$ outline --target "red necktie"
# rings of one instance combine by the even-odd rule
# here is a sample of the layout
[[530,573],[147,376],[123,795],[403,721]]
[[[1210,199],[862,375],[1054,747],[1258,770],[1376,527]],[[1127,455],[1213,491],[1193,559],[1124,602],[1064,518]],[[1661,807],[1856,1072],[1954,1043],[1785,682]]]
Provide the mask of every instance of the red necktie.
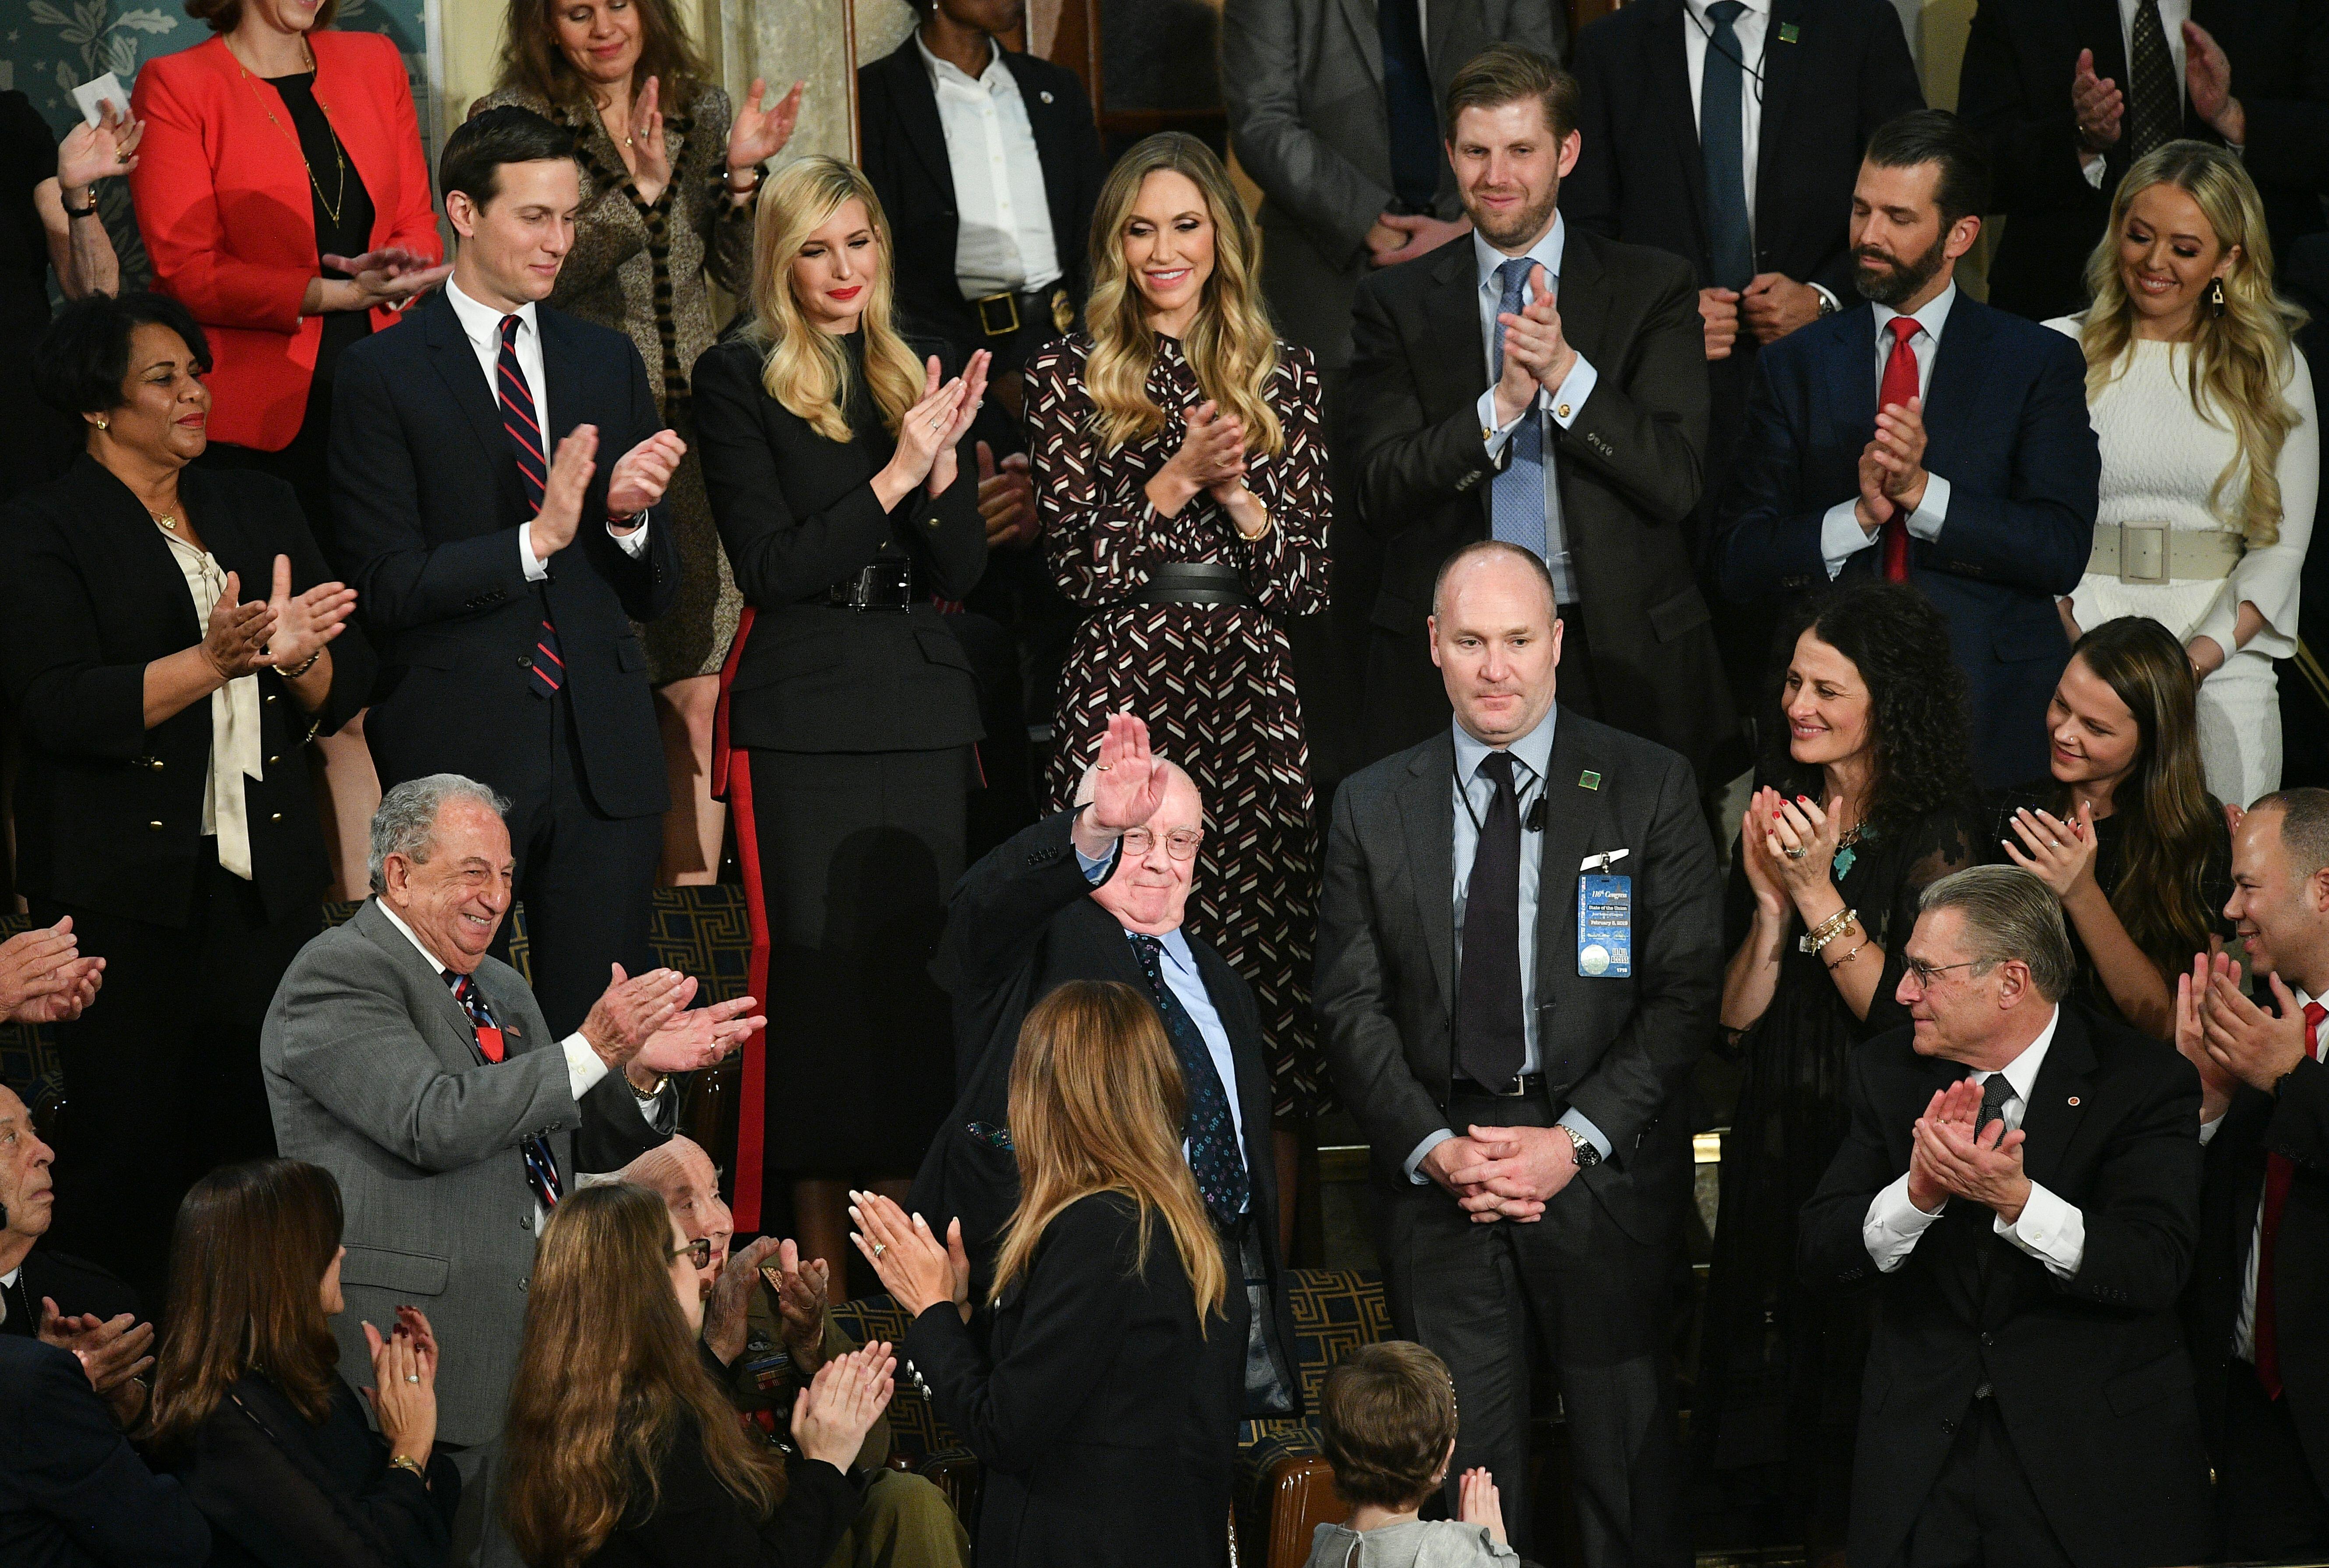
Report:
[[[1919,396],[1919,364],[1909,341],[1922,327],[1914,317],[1896,316],[1887,324],[1894,340],[1881,380],[1879,397],[1880,409],[1891,405],[1905,408],[1909,400]],[[1909,577],[1909,540],[1905,513],[1898,505],[1881,527],[1882,576],[1887,582],[1905,582]]]
[[[2283,1392],[2278,1364],[2275,1277],[2277,1231],[2293,1182],[2294,1163],[2279,1153],[2268,1153],[2258,1263],[2258,1282],[2254,1329],[2257,1374],[2268,1398],[2277,1400]],[[2306,1003],[2304,1013],[2306,1055],[2317,1056],[2319,1027],[2329,1009],[2317,1001]]]

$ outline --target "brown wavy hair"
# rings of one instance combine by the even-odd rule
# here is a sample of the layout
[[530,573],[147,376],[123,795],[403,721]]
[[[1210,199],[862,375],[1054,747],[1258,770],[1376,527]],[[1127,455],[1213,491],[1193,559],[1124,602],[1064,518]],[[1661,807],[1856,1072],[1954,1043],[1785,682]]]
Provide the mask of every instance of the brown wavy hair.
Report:
[[[498,88],[528,89],[549,102],[574,109],[587,109],[590,104],[589,87],[558,44],[556,28],[557,0],[510,0],[504,21]],[[711,72],[677,12],[665,0],[627,0],[641,18],[641,52],[632,72],[634,89],[649,76],[656,77],[666,119],[693,104],[701,88],[711,80]]]
[[1157,334],[1147,323],[1147,308],[1124,261],[1123,234],[1147,175],[1177,172],[1199,187],[1214,227],[1213,265],[1183,349],[1204,398],[1243,423],[1248,452],[1277,456],[1284,451],[1283,428],[1267,394],[1278,365],[1278,341],[1259,290],[1262,239],[1219,159],[1202,142],[1184,132],[1164,132],[1139,142],[1113,166],[1098,192],[1090,243],[1091,289],[1085,314],[1093,346],[1086,364],[1086,382],[1096,414],[1096,434],[1108,449],[1152,436],[1165,426],[1167,417],[1146,388],[1157,350]]
[[339,1349],[322,1306],[320,1285],[339,1249],[344,1216],[338,1185],[328,1170],[305,1161],[274,1159],[223,1166],[197,1181],[178,1207],[171,1244],[169,1296],[142,1440],[168,1449],[188,1441],[240,1378],[261,1373],[308,1422],[319,1424],[326,1418]]
[[1321,1447],[1333,1468],[1335,1489],[1347,1503],[1398,1509],[1412,1507],[1433,1492],[1450,1461],[1449,1444],[1457,1432],[1458,1416],[1452,1376],[1442,1358],[1418,1342],[1391,1339],[1361,1346],[1329,1373],[1320,1394]]
[[785,1498],[786,1472],[766,1447],[747,1438],[738,1416],[702,1365],[670,1282],[673,1223],[662,1197],[640,1187],[617,1182],[577,1190],[556,1207],[541,1234],[505,1423],[506,1480],[502,1499],[504,1520],[523,1558],[537,1568],[570,1568],[596,1553],[625,1517],[650,1516],[658,1505],[661,1460],[675,1441],[697,1442],[713,1476],[750,1516],[765,1521]]
[[[2108,902],[2130,937],[2170,984],[2209,944],[2217,915],[2203,887],[2213,841],[2222,826],[2222,810],[2206,791],[2196,715],[2196,685],[2187,655],[2172,632],[2147,616],[2119,616],[2084,633],[2070,654],[2112,689],[2136,718],[2141,745],[2130,773],[2113,793],[2114,812],[2124,816],[2120,876]],[[2067,811],[2070,792],[2066,786],[2057,793],[2058,808]]]
[[1228,1282],[1221,1248],[1181,1147],[1187,1100],[1184,1081],[1153,1002],[1122,982],[1078,981],[1062,984],[1028,1011],[1009,1077],[1008,1107],[1021,1189],[1018,1203],[1003,1228],[993,1292],[996,1298],[1027,1269],[1046,1228],[1066,1207],[1095,1193],[1114,1192],[1130,1198],[1138,1209],[1137,1252],[1145,1263],[1154,1222],[1164,1222],[1191,1283],[1202,1334],[1226,1298]]

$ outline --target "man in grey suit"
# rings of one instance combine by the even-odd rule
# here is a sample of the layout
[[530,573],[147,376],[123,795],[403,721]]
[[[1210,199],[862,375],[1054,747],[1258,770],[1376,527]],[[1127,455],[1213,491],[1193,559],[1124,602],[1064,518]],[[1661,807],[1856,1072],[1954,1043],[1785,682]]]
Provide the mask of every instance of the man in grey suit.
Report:
[[1485,1465],[1501,1488],[1513,1547],[1528,1555],[1537,1515],[1528,1488],[1530,1325],[1554,1375],[1565,1417],[1586,1563],[1592,1568],[1690,1562],[1665,1339],[1678,1231],[1692,1186],[1691,1138],[1674,1103],[1715,1021],[1721,957],[1720,879],[1691,768],[1679,755],[1555,706],[1562,625],[1543,559],[1513,544],[1481,540],[1453,554],[1435,584],[1429,632],[1455,716],[1454,728],[1352,775],[1336,799],[1325,864],[1315,995],[1336,1084],[1372,1145],[1381,1251],[1395,1326],[1448,1363],[1463,1417],[1449,1478]]
[[636,1065],[653,1075],[711,1066],[760,1024],[749,998],[690,1011],[696,982],[668,969],[614,980],[574,1035],[556,1042],[523,979],[486,953],[510,905],[514,860],[500,796],[473,780],[443,773],[401,783],[388,792],[371,826],[371,897],[348,922],[310,941],[286,972],[262,1027],[261,1057],[281,1153],[324,1166],[338,1179],[344,1207],[342,1348],[349,1365],[366,1364],[362,1323],[390,1321],[400,1302],[426,1306],[453,1375],[438,1384],[438,1445],[454,1455],[465,1484],[455,1543],[457,1561],[515,1562],[507,1536],[490,1522],[504,1404],[519,1344],[536,1233],[575,1175],[573,1141],[588,1099],[598,1114],[642,1115],[640,1089],[625,1073]]

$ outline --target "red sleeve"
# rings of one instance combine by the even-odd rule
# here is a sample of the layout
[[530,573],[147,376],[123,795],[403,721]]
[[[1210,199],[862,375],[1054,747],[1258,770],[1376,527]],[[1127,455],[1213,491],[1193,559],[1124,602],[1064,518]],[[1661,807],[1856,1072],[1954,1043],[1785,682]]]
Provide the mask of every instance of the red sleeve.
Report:
[[196,71],[172,68],[172,56],[146,63],[131,95],[133,113],[146,123],[136,165],[128,176],[139,227],[154,268],[156,288],[182,301],[205,326],[255,328],[290,333],[297,331],[307,283],[316,274],[312,258],[250,259],[226,251],[211,151],[217,104],[203,102]]

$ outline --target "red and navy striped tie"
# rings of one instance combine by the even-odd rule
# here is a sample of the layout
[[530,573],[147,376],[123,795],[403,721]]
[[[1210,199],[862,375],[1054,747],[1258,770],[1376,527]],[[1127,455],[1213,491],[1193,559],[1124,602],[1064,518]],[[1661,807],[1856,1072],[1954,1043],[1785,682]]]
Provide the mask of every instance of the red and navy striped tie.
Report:
[[[533,394],[520,369],[515,344],[523,317],[513,314],[501,318],[497,385],[504,427],[510,440],[531,515],[538,514],[543,502],[547,474],[545,445]],[[562,683],[562,658],[554,625],[546,616],[542,622],[532,665],[534,695],[546,699],[554,696]]]

